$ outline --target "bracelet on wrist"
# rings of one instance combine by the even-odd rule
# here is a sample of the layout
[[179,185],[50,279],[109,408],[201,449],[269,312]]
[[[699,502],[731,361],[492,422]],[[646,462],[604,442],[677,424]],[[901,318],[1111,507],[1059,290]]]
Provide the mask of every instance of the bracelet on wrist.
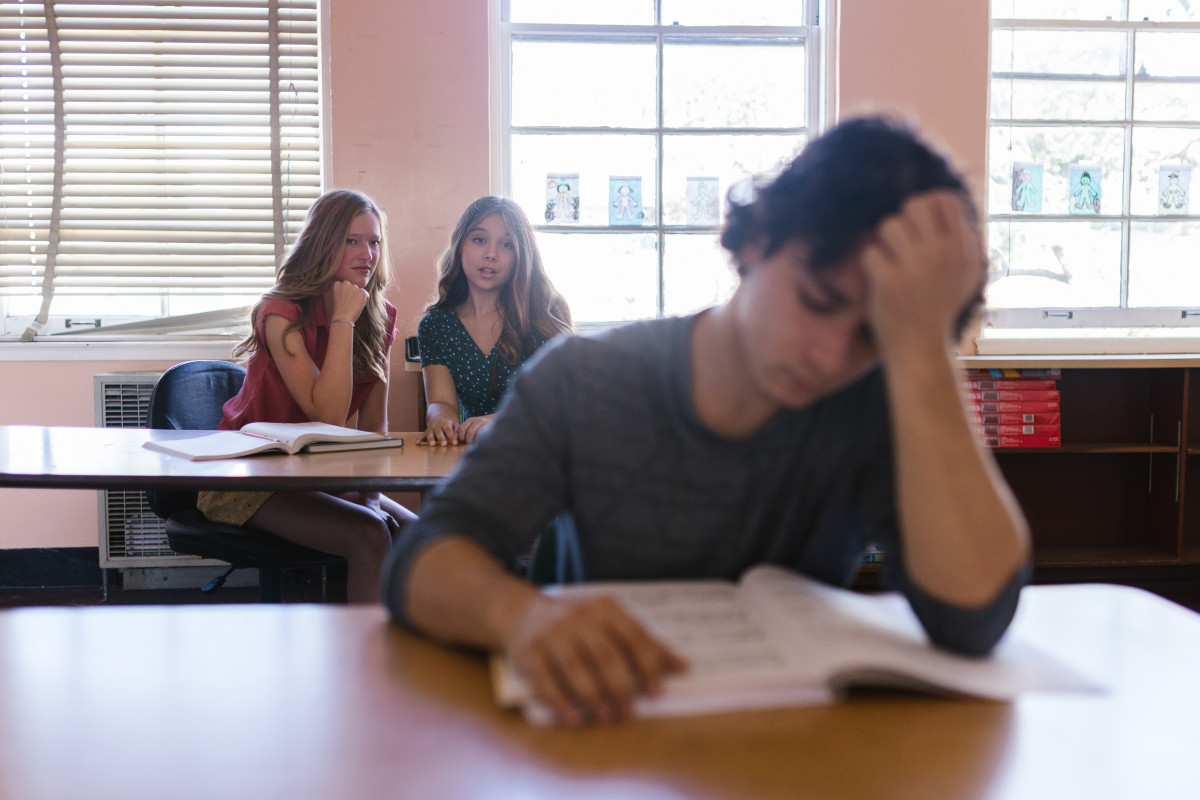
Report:
[[344,323],[350,325],[351,329],[355,327],[355,323],[353,321],[346,319],[333,319],[330,324],[339,323]]

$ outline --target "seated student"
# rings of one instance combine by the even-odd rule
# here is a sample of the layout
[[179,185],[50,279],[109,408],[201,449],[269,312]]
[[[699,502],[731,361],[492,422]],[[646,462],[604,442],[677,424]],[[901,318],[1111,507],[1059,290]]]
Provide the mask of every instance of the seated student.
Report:
[[517,368],[550,338],[572,330],[570,310],[546,274],[529,221],[518,205],[509,199],[487,196],[474,201],[461,216],[452,233],[449,246],[439,258],[436,296],[418,325],[418,342],[427,403],[427,427],[424,441],[442,445],[472,442],[493,419],[495,409]]
[[903,592],[935,645],[967,654],[987,654],[1007,628],[1029,571],[1030,547],[1026,523],[989,453],[978,443],[960,389],[952,349],[980,302],[987,271],[977,218],[961,178],[909,129],[882,118],[847,121],[811,142],[784,172],[744,203],[733,203],[721,240],[737,265],[741,283],[727,303],[692,316],[643,322],[550,345],[519,375],[490,432],[396,543],[385,569],[384,598],[395,619],[440,640],[505,651],[564,723],[622,718],[638,693],[655,694],[664,675],[687,667],[607,598],[570,601],[541,594],[503,569],[548,519],[566,510],[574,517],[587,579],[735,578],[755,563],[777,563],[834,584],[851,584],[869,542],[885,548],[883,582]]
[[[260,299],[251,312],[251,334],[233,350],[235,357],[248,359],[246,379],[239,393],[225,404],[220,428],[236,430],[251,422],[321,422],[379,432],[387,431],[388,352],[395,335],[396,309],[383,298],[388,275],[384,214],[369,197],[356,191],[338,190],[321,195],[310,208],[304,227],[283,264],[277,270],[277,284]],[[344,557],[347,562],[347,597],[350,602],[376,601],[380,571],[394,532],[416,515],[377,492],[335,495],[319,492],[255,492],[207,491],[199,493],[198,508],[209,520],[254,527],[305,546]]]

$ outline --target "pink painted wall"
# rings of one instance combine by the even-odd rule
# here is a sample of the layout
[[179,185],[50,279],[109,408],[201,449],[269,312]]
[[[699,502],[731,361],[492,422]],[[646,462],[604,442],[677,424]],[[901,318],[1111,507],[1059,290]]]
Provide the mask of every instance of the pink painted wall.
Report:
[[[328,40],[331,48],[330,97],[326,118],[332,141],[329,188],[348,187],[364,190],[378,201],[389,215],[388,238],[393,264],[390,300],[398,307],[400,336],[415,335],[418,318],[435,285],[434,261],[448,241],[449,231],[470,202],[489,191],[489,40],[487,0],[439,0],[435,2],[397,2],[393,0],[332,0]],[[388,419],[393,430],[417,429],[418,373],[403,372],[402,349],[395,351]]]
[[[393,256],[392,302],[398,307],[401,336],[414,335],[419,314],[434,285],[433,263],[459,214],[471,200],[490,191],[488,0],[329,0],[327,72],[329,151],[328,187],[355,187],[372,195],[389,214],[388,234]],[[893,108],[914,117],[929,136],[953,150],[975,186],[983,186],[986,120],[988,3],[978,0],[840,0],[840,113]],[[171,362],[0,362],[0,423],[91,425],[94,420],[92,378],[94,373],[165,369]],[[96,546],[98,542],[95,492],[0,489],[0,548]],[[403,371],[402,348],[395,353],[389,415],[392,430],[414,430],[417,422],[417,374]]]
[[948,148],[982,202],[985,178],[989,29],[989,3],[985,0],[917,0],[908,3],[891,0],[841,0],[839,7],[840,34],[838,44],[840,94],[839,106],[842,117],[869,111],[897,111],[914,121],[935,144]]
[[[95,421],[93,376],[97,374],[146,371],[161,372],[173,363],[160,361],[20,361],[0,362],[0,424],[93,426]],[[85,490],[0,489],[0,549],[62,547],[95,547],[98,541],[97,492]]]

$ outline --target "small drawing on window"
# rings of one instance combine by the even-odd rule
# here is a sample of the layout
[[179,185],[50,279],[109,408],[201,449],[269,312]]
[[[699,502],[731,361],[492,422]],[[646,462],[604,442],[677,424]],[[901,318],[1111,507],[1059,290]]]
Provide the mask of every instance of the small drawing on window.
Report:
[[1071,164],[1069,170],[1069,184],[1070,188],[1069,203],[1069,213],[1075,215],[1092,215],[1100,213],[1101,203],[1101,189],[1102,167],[1097,164]]
[[1159,167],[1158,186],[1158,214],[1163,215],[1185,215],[1189,213],[1190,180],[1191,168],[1190,164],[1174,163],[1164,163]]
[[715,177],[688,177],[686,184],[686,212],[688,225],[716,225],[720,219],[720,208],[719,179]]
[[1014,162],[1012,169],[1012,198],[1011,207],[1013,211],[1028,213],[1040,213],[1042,209],[1042,194],[1044,167],[1041,162]]
[[552,173],[547,176],[546,187],[546,198],[545,221],[551,224],[578,223],[579,219],[579,173],[564,174],[560,173]]
[[642,177],[609,177],[608,217],[609,225],[642,225],[646,216],[642,204]]

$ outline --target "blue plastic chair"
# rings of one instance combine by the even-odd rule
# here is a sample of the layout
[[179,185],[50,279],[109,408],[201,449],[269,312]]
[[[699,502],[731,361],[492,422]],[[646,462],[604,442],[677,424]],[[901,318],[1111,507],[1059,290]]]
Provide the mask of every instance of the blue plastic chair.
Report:
[[[146,494],[151,509],[164,520],[169,546],[178,553],[223,561],[231,565],[229,570],[202,588],[205,593],[215,592],[235,569],[254,568],[259,572],[260,598],[262,602],[282,602],[282,581],[284,573],[291,570],[319,567],[324,571],[329,565],[345,562],[341,557],[304,547],[255,528],[208,521],[196,508],[197,492],[151,491]],[[239,365],[219,360],[199,360],[180,363],[170,368],[157,381],[150,399],[147,426],[158,429],[215,430],[222,418],[222,405],[240,390],[246,371]]]

